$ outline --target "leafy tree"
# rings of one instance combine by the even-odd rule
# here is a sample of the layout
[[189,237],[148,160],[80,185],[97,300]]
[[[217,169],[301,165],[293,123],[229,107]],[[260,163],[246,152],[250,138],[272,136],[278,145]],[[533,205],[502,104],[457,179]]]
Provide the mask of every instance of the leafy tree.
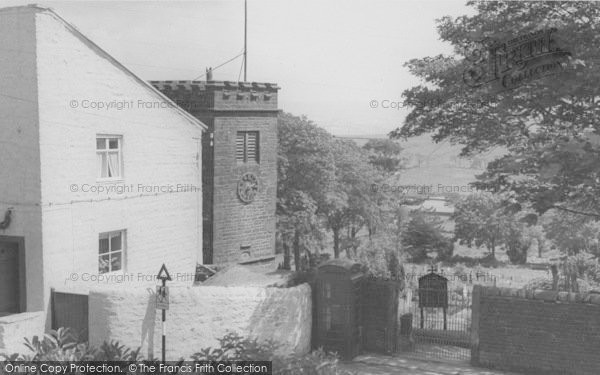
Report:
[[494,258],[496,249],[504,243],[504,234],[509,223],[506,216],[502,211],[502,199],[497,195],[486,193],[479,193],[470,195],[457,202],[454,215],[455,225],[455,237],[461,245],[476,246],[485,246]]
[[545,230],[547,238],[553,242],[561,251],[569,255],[574,255],[583,252],[591,253],[600,256],[600,247],[599,243],[600,235],[600,224],[586,216],[579,215],[571,213],[558,211],[560,212],[549,212],[542,217],[542,224]]
[[447,238],[443,235],[441,226],[442,224],[439,218],[430,216],[423,212],[416,212],[411,215],[411,218],[405,228],[402,239],[403,250],[410,256],[412,261],[417,262],[421,262],[428,258],[430,252],[437,251],[441,257],[448,257],[452,255],[453,247],[453,243],[451,239]]
[[357,234],[361,229],[366,227],[371,233],[381,220],[382,214],[382,205],[385,200],[385,196],[382,192],[372,189],[372,185],[381,183],[384,176],[368,162],[365,151],[351,141],[335,139],[330,145],[334,156],[335,164],[335,181],[332,189],[328,192],[325,204],[319,208],[326,216],[327,228],[332,231],[334,246],[334,257],[339,257],[345,229],[347,233],[347,243],[353,244],[345,249],[355,251],[358,245]]
[[282,240],[284,251],[284,268],[289,268],[290,245],[293,249],[296,268],[298,271],[302,250],[317,250],[323,235],[318,216],[318,207],[325,204],[326,198],[334,180],[335,167],[333,155],[330,146],[332,139],[331,135],[311,122],[305,117],[299,117],[283,112],[279,117],[278,124],[279,145],[278,156],[277,217],[277,228],[279,236]]
[[511,263],[516,264],[522,264],[526,263],[529,249],[532,241],[532,237],[528,229],[525,224],[517,220],[507,220],[506,223],[505,234],[504,232],[505,238],[504,240],[506,248],[506,253]]
[[401,169],[404,162],[404,160],[401,155],[402,148],[398,142],[388,139],[370,139],[362,148],[368,152],[368,158],[369,162],[381,171],[390,174],[396,172]]
[[[506,150],[506,155],[489,164],[479,181],[485,187],[493,187],[499,191],[506,192],[515,210],[530,206],[539,213],[552,209],[600,218],[600,101],[600,65],[598,59],[600,4],[596,2],[482,2],[471,1],[467,4],[474,9],[473,14],[456,17],[445,17],[438,21],[437,30],[441,39],[452,44],[455,53],[451,56],[441,55],[410,60],[406,65],[412,74],[423,80],[423,84],[404,91],[404,104],[414,108],[407,117],[402,127],[391,133],[392,137],[407,137],[430,133],[436,141],[449,140],[463,145],[462,155],[471,155],[500,147]],[[564,71],[556,75],[532,79],[513,89],[497,92],[488,84],[472,88],[464,82],[472,83],[471,67],[482,47],[481,41],[490,41],[487,46],[538,30],[557,28],[552,35],[555,45],[571,53],[561,61]],[[491,235],[487,241],[493,249],[495,235]],[[489,57],[489,53],[484,44],[483,55]]]
[[468,196],[457,202],[455,214],[455,239],[459,240],[460,244],[480,246],[485,245],[492,257],[495,258],[496,249],[501,246],[505,246],[507,255],[512,264],[524,264],[527,260],[528,251],[533,244],[535,239],[539,246],[544,246],[539,242],[544,240],[543,232],[539,226],[531,225],[528,221],[530,213],[526,211],[516,213],[504,204],[504,200],[499,194],[485,193],[477,193]]

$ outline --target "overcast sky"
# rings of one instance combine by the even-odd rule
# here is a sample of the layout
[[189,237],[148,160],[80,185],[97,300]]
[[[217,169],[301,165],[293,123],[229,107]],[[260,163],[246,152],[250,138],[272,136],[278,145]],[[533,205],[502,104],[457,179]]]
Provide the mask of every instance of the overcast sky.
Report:
[[[304,114],[335,135],[370,135],[387,133],[400,125],[406,113],[405,109],[381,108],[387,104],[400,101],[402,91],[418,83],[402,65],[409,59],[451,52],[450,45],[438,40],[434,20],[446,15],[455,16],[470,13],[463,1],[446,0],[388,1],[358,0],[248,0],[248,81],[276,82],[281,86],[279,108],[297,115]],[[91,39],[142,78],[148,80],[190,80],[204,74],[206,67],[219,65],[243,51],[243,0],[188,1],[38,1],[38,5],[51,7]],[[215,71],[214,80],[239,80],[241,57]],[[2,0],[2,6],[25,5],[34,1]],[[379,105],[377,109],[370,108],[374,99]]]

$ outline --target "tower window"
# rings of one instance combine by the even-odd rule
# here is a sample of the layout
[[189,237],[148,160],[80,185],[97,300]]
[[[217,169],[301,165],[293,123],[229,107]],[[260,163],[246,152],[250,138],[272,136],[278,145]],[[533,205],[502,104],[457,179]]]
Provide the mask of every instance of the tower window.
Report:
[[259,161],[259,131],[238,131],[236,138],[236,160],[239,162],[246,163],[252,161],[258,163]]

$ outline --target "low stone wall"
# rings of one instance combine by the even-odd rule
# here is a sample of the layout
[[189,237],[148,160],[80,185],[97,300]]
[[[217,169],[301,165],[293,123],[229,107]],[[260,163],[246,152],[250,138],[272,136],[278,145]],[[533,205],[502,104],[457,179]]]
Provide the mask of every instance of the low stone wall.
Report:
[[[206,347],[218,347],[218,340],[231,330],[245,337],[276,341],[280,354],[305,354],[310,350],[312,306],[310,286],[305,284],[292,288],[226,287],[213,286],[177,287],[170,288],[170,304],[166,320],[166,357],[170,360],[186,358]],[[161,311],[155,309],[155,289],[128,288],[121,289],[91,290],[89,296],[89,332],[90,344],[97,346],[103,342],[115,340],[132,348],[142,347],[141,353],[147,358],[161,356]]]
[[30,340],[35,336],[42,338],[45,331],[45,315],[43,311],[37,312],[27,312],[0,317],[0,353],[9,355],[14,353],[27,354],[32,353],[25,346],[25,338]]
[[473,294],[473,346],[472,361],[480,366],[518,370],[530,374],[558,374],[595,375],[600,374],[600,294],[585,294],[539,290],[533,291],[529,290],[475,286]]

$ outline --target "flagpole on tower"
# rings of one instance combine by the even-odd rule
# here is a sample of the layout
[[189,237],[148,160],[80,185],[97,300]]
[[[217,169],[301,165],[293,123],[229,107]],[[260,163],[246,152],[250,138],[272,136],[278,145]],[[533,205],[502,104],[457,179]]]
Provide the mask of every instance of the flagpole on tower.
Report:
[[245,16],[244,23],[244,56],[243,60],[244,66],[244,82],[248,81],[247,80],[247,0],[244,0],[244,18]]

